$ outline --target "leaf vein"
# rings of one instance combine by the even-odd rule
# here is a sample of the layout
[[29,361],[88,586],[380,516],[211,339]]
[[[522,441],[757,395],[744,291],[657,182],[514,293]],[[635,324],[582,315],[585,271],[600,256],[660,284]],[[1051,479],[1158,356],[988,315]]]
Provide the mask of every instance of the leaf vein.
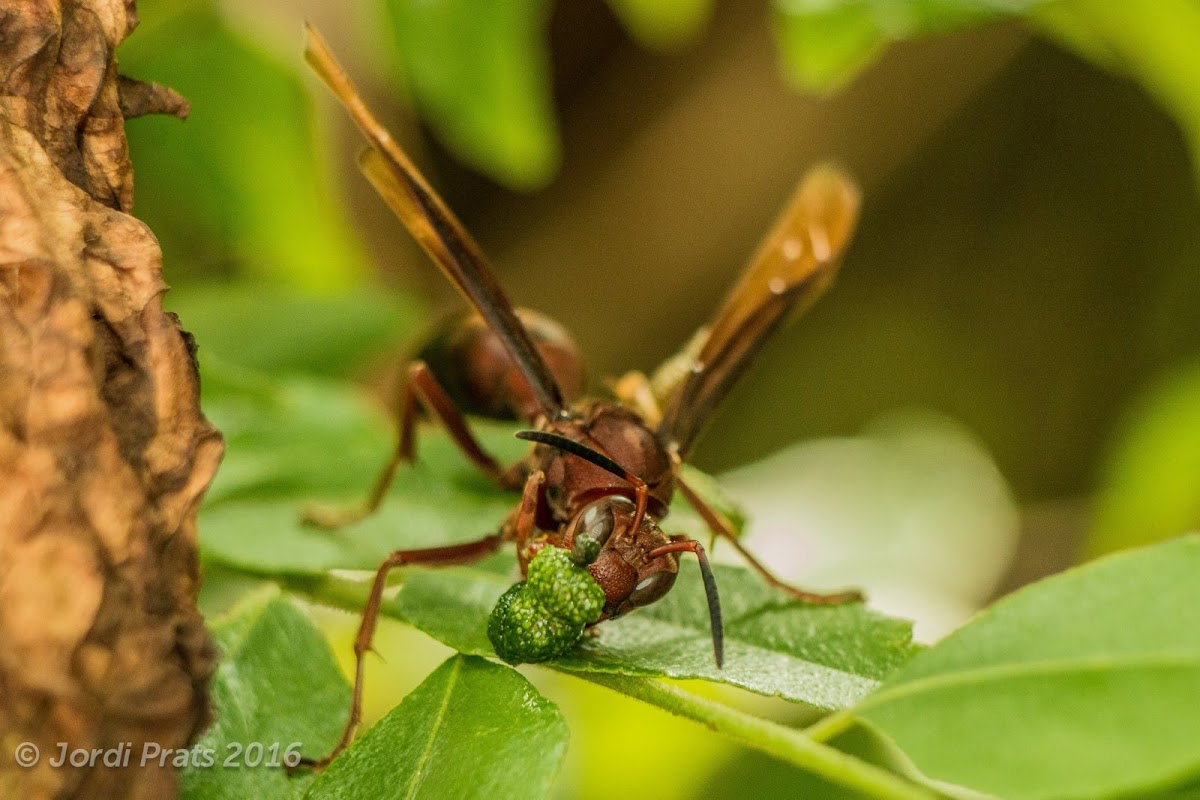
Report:
[[1121,657],[1110,656],[1037,662],[1024,662],[969,669],[921,678],[884,689],[864,699],[851,713],[926,691],[957,686],[998,681],[1006,678],[1046,676],[1073,672],[1128,671],[1139,669],[1188,666],[1200,669],[1200,652],[1161,653]]
[[432,722],[428,738],[416,765],[405,796],[410,800],[415,797],[426,765],[430,758],[434,744],[439,730],[443,725],[448,706],[461,670],[463,659],[461,656],[456,659],[447,681],[446,689],[438,710]]

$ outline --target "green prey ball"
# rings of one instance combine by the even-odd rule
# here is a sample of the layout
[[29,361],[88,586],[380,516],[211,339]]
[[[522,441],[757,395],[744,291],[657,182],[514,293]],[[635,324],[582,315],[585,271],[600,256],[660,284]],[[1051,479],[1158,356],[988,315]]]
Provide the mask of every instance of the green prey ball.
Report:
[[498,656],[510,664],[541,662],[559,657],[574,648],[582,637],[585,627],[599,618],[605,603],[605,594],[586,568],[573,563],[567,550],[549,545],[540,550],[529,563],[526,580],[511,587],[499,599],[489,618],[488,636]]

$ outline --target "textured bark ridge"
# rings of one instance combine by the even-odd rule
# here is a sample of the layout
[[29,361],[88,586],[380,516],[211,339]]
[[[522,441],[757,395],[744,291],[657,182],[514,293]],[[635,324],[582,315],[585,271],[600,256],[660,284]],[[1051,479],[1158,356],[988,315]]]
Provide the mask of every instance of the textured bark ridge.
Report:
[[[140,768],[137,763],[146,741],[175,749],[189,744],[208,722],[207,685],[216,657],[194,602],[199,579],[194,512],[222,457],[223,440],[199,412],[197,375],[190,339],[162,306],[161,252],[150,230],[130,215],[132,180],[124,130],[124,117],[155,112],[186,114],[186,103],[170,90],[117,76],[114,49],[137,25],[132,0],[22,0],[0,9],[0,797],[158,798],[174,795],[178,780],[172,768]],[[128,742],[133,753],[128,768],[50,766],[65,741],[69,748],[113,748]],[[14,757],[21,741],[40,748],[39,764],[23,768]]]

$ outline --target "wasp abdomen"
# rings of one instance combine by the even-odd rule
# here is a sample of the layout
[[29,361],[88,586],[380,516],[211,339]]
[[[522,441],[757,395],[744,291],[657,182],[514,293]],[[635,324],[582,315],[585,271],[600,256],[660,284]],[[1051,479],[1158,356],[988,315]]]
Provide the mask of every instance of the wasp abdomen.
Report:
[[[445,390],[460,408],[471,413],[492,418],[532,420],[540,410],[537,398],[501,340],[476,313],[464,313],[447,319],[417,356],[427,364]],[[516,313],[559,386],[566,401],[571,402],[583,392],[585,377],[582,357],[574,341],[563,326],[541,313],[520,307]]]

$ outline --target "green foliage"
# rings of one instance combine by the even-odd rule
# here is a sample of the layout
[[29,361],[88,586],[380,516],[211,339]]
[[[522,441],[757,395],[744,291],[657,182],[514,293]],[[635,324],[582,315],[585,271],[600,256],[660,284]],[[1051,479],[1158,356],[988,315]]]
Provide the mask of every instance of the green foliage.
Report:
[[[1140,0],[1119,3],[1097,0],[773,0],[771,18],[783,74],[803,92],[831,92],[853,78],[892,43],[1010,19],[1026,23],[1103,68],[1130,74],[1168,109],[1189,136],[1194,154],[1200,150],[1200,103],[1192,90],[1200,76],[1200,58],[1194,45],[1200,12],[1189,0]],[[546,0],[494,3],[477,0],[384,0],[405,80],[420,111],[449,149],[464,161],[514,189],[534,189],[547,183],[557,170],[561,148],[551,103],[546,21],[550,10]],[[672,50],[696,39],[712,15],[712,0],[608,0],[611,9],[633,37],[648,47]]]
[[[179,0],[142,7],[142,31],[121,49],[121,68],[130,75],[171,85],[193,102],[189,121],[149,117],[128,126],[136,172],[139,212],[160,238],[171,276],[217,272],[262,276],[308,290],[354,286],[364,272],[363,255],[334,202],[315,152],[310,104],[298,80],[299,61],[281,64],[234,32],[211,0]],[[771,17],[783,73],[804,91],[829,92],[849,81],[891,43],[1005,19],[1021,20],[1102,67],[1130,75],[1169,110],[1186,133],[1194,153],[1200,150],[1200,103],[1192,89],[1200,79],[1200,56],[1193,45],[1200,12],[1190,0],[1138,0],[1114,4],[1106,0],[774,0]],[[541,188],[554,177],[561,159],[561,144],[553,105],[548,24],[552,0],[436,0],[382,0],[399,72],[420,114],[455,156],[515,190]],[[635,38],[651,48],[676,48],[698,38],[712,14],[712,0],[608,0],[613,12]],[[180,174],[188,175],[188,192],[177,191]]]
[[[137,177],[137,213],[151,226],[162,244],[169,278],[190,270],[254,275],[306,289],[336,289],[352,285],[365,270],[362,255],[329,193],[317,161],[309,101],[296,74],[297,65],[283,66],[230,30],[212,2],[180,0],[169,4],[145,4],[140,10],[144,28],[121,49],[120,64],[124,73],[170,86],[189,99],[193,111],[184,124],[173,118],[147,117],[128,124],[130,149]],[[186,175],[186,191],[181,191],[181,175]]]
[[[660,601],[614,621],[603,623],[573,651],[556,660],[554,665],[577,674],[614,674],[642,678],[705,679],[830,710],[847,707],[872,690],[880,679],[914,652],[908,623],[872,613],[859,605],[824,607],[802,605],[766,586],[759,577],[739,568],[714,566],[726,619],[726,664],[719,670],[714,663],[707,607],[698,569],[685,562],[673,590]],[[490,656],[492,649],[486,635],[486,620],[491,609],[512,579],[486,570],[453,568],[414,571],[385,610],[461,652]],[[342,602],[359,594],[341,585],[320,588],[318,596]]]
[[1049,35],[1097,65],[1133,78],[1169,112],[1185,133],[1195,165],[1200,173],[1200,98],[1194,89],[1200,78],[1200,49],[1195,46],[1200,27],[1200,7],[1190,0],[1127,0],[1117,3],[1106,0],[1063,0],[1038,6],[1031,22]]
[[[289,781],[284,766],[296,764],[295,756],[318,757],[329,751],[338,740],[351,693],[322,636],[308,618],[274,588],[248,595],[229,615],[214,622],[212,630],[222,658],[211,689],[216,722],[192,749],[198,755],[191,768],[183,772],[182,796],[191,800],[299,797],[309,780],[306,775]],[[278,745],[273,764],[268,753],[259,764],[252,742],[267,747]],[[211,752],[212,762],[198,757]]]
[[[1021,591],[926,653],[911,643],[909,625],[854,605],[823,607],[796,603],[744,569],[714,565],[727,621],[725,668],[713,664],[707,609],[697,567],[685,560],[675,588],[659,603],[596,627],[579,645],[547,663],[549,667],[620,691],[696,721],[807,774],[815,796],[931,797],[910,775],[910,762],[930,777],[1007,797],[1099,796],[1183,784],[1200,776],[1200,761],[1187,733],[1198,723],[1189,700],[1200,688],[1200,644],[1185,614],[1195,607],[1200,540],[1184,539],[1097,563]],[[419,464],[402,470],[380,513],[337,535],[303,528],[297,518],[303,502],[359,500],[392,446],[390,425],[355,392],[318,376],[326,369],[297,359],[292,377],[271,380],[251,368],[275,346],[221,354],[204,361],[205,408],[229,436],[228,460],[201,516],[202,550],[210,570],[221,574],[222,598],[265,577],[298,594],[357,612],[365,600],[366,582],[330,572],[339,568],[373,569],[391,549],[469,541],[496,530],[516,501],[476,474],[444,434],[423,428]],[[476,564],[440,569],[413,567],[398,570],[399,590],[384,603],[384,614],[408,623],[464,654],[449,661],[315,781],[303,775],[288,781],[280,770],[190,770],[185,778],[190,797],[323,796],[462,795],[462,786],[487,787],[490,796],[547,796],[560,765],[567,732],[554,706],[508,668],[481,660],[495,655],[487,634],[489,613],[518,580],[513,552],[507,549]],[[221,722],[205,739],[215,747],[243,740],[303,741],[305,755],[320,755],[331,747],[345,713],[346,685],[310,625],[287,600],[254,589],[245,609],[217,627],[226,656],[216,691]],[[812,714],[835,712],[804,734],[663,683],[664,679],[704,679],[801,704]],[[486,447],[507,461],[525,452],[509,426],[474,423]],[[667,531],[696,524],[682,507],[665,520]],[[548,568],[551,579],[569,573],[562,564]],[[215,292],[213,305],[238,307]],[[265,310],[265,318],[287,318],[284,310]],[[379,336],[364,324],[361,343]]]
[[[332,569],[373,569],[390,550],[465,542],[497,530],[516,498],[498,491],[474,471],[443,433],[423,429],[420,464],[405,471],[378,513],[336,535],[303,526],[298,519],[301,505],[314,499],[359,500],[385,459],[392,434],[353,391],[308,379],[273,382],[206,372],[206,409],[230,439],[226,462],[201,515],[203,555],[212,562],[263,576],[293,576],[297,587],[354,610],[361,607],[364,586],[331,580],[312,583]],[[727,663],[721,671],[713,665],[707,608],[697,569],[685,562],[674,590],[654,605],[601,627],[600,634],[560,661],[565,668],[643,676],[702,677],[831,709],[852,703],[912,652],[909,624],[871,613],[861,606],[809,607],[794,603],[743,569],[715,566],[727,620]],[[411,569],[398,596],[384,609],[464,653],[492,655],[486,633],[488,616],[502,593],[514,583],[515,559],[509,550],[468,568]],[[486,448],[512,461],[526,450],[508,426],[474,424]],[[667,531],[676,531],[674,513],[667,521]]]
[[314,800],[325,798],[409,798],[507,798],[548,796],[565,754],[569,732],[558,710],[516,672],[475,657],[455,656],[438,668],[394,710],[373,727],[319,777],[305,797]]
[[873,60],[889,43],[957,30],[1003,19],[1023,21],[1100,67],[1133,77],[1172,114],[1189,138],[1194,160],[1200,164],[1200,99],[1194,89],[1200,79],[1200,49],[1194,46],[1200,26],[1200,8],[1188,0],[1131,0],[1123,3],[1106,0],[837,0],[773,0],[773,21],[783,71],[797,87],[806,91],[829,92],[843,85]]
[[437,0],[384,0],[402,74],[420,111],[454,155],[513,188],[530,190],[545,185],[557,171],[561,148],[551,100],[551,82],[546,31],[550,7],[547,0]]
[[[361,499],[385,462],[395,435],[385,418],[349,387],[300,378],[272,383],[261,376],[243,373],[240,382],[226,372],[205,371],[206,413],[225,433],[229,450],[201,515],[203,551],[208,558],[259,574],[320,575],[331,569],[373,568],[394,548],[438,545],[475,538],[498,528],[513,499],[496,491],[464,461],[447,436],[422,436],[419,465],[406,473],[379,512],[337,536],[300,524],[300,508],[314,499],[352,503]],[[481,440],[494,452],[513,457],[526,449],[506,425],[478,425]]]
[[1137,793],[1200,774],[1200,754],[1194,735],[1200,723],[1200,634],[1196,617],[1200,604],[1200,537],[1194,536],[1114,556],[1032,585],[1003,600],[933,648],[912,659],[850,713],[887,733],[927,776],[1005,798],[1099,797]]
[[691,42],[700,34],[712,15],[714,0],[607,0],[613,12],[632,35],[645,46],[658,49],[673,49]]
[[806,91],[829,91],[842,85],[873,59],[888,43],[982,23],[1006,14],[1016,13],[1038,4],[1039,0],[1013,0],[1009,2],[962,2],[958,0],[834,0],[830,2],[812,2],[808,0],[774,0],[773,21],[784,73],[800,88]]
[[355,368],[410,337],[424,318],[414,302],[387,293],[361,289],[319,296],[273,284],[244,281],[220,283],[212,282],[188,285],[185,291],[168,293],[164,301],[168,309],[178,314],[199,344],[202,358],[214,357],[223,363],[278,373],[298,373],[331,377],[349,377]]
[[1169,374],[1148,391],[1134,406],[1107,462],[1097,499],[1093,525],[1084,554],[1092,557],[1120,549],[1158,541],[1200,528],[1200,429],[1200,365]]

